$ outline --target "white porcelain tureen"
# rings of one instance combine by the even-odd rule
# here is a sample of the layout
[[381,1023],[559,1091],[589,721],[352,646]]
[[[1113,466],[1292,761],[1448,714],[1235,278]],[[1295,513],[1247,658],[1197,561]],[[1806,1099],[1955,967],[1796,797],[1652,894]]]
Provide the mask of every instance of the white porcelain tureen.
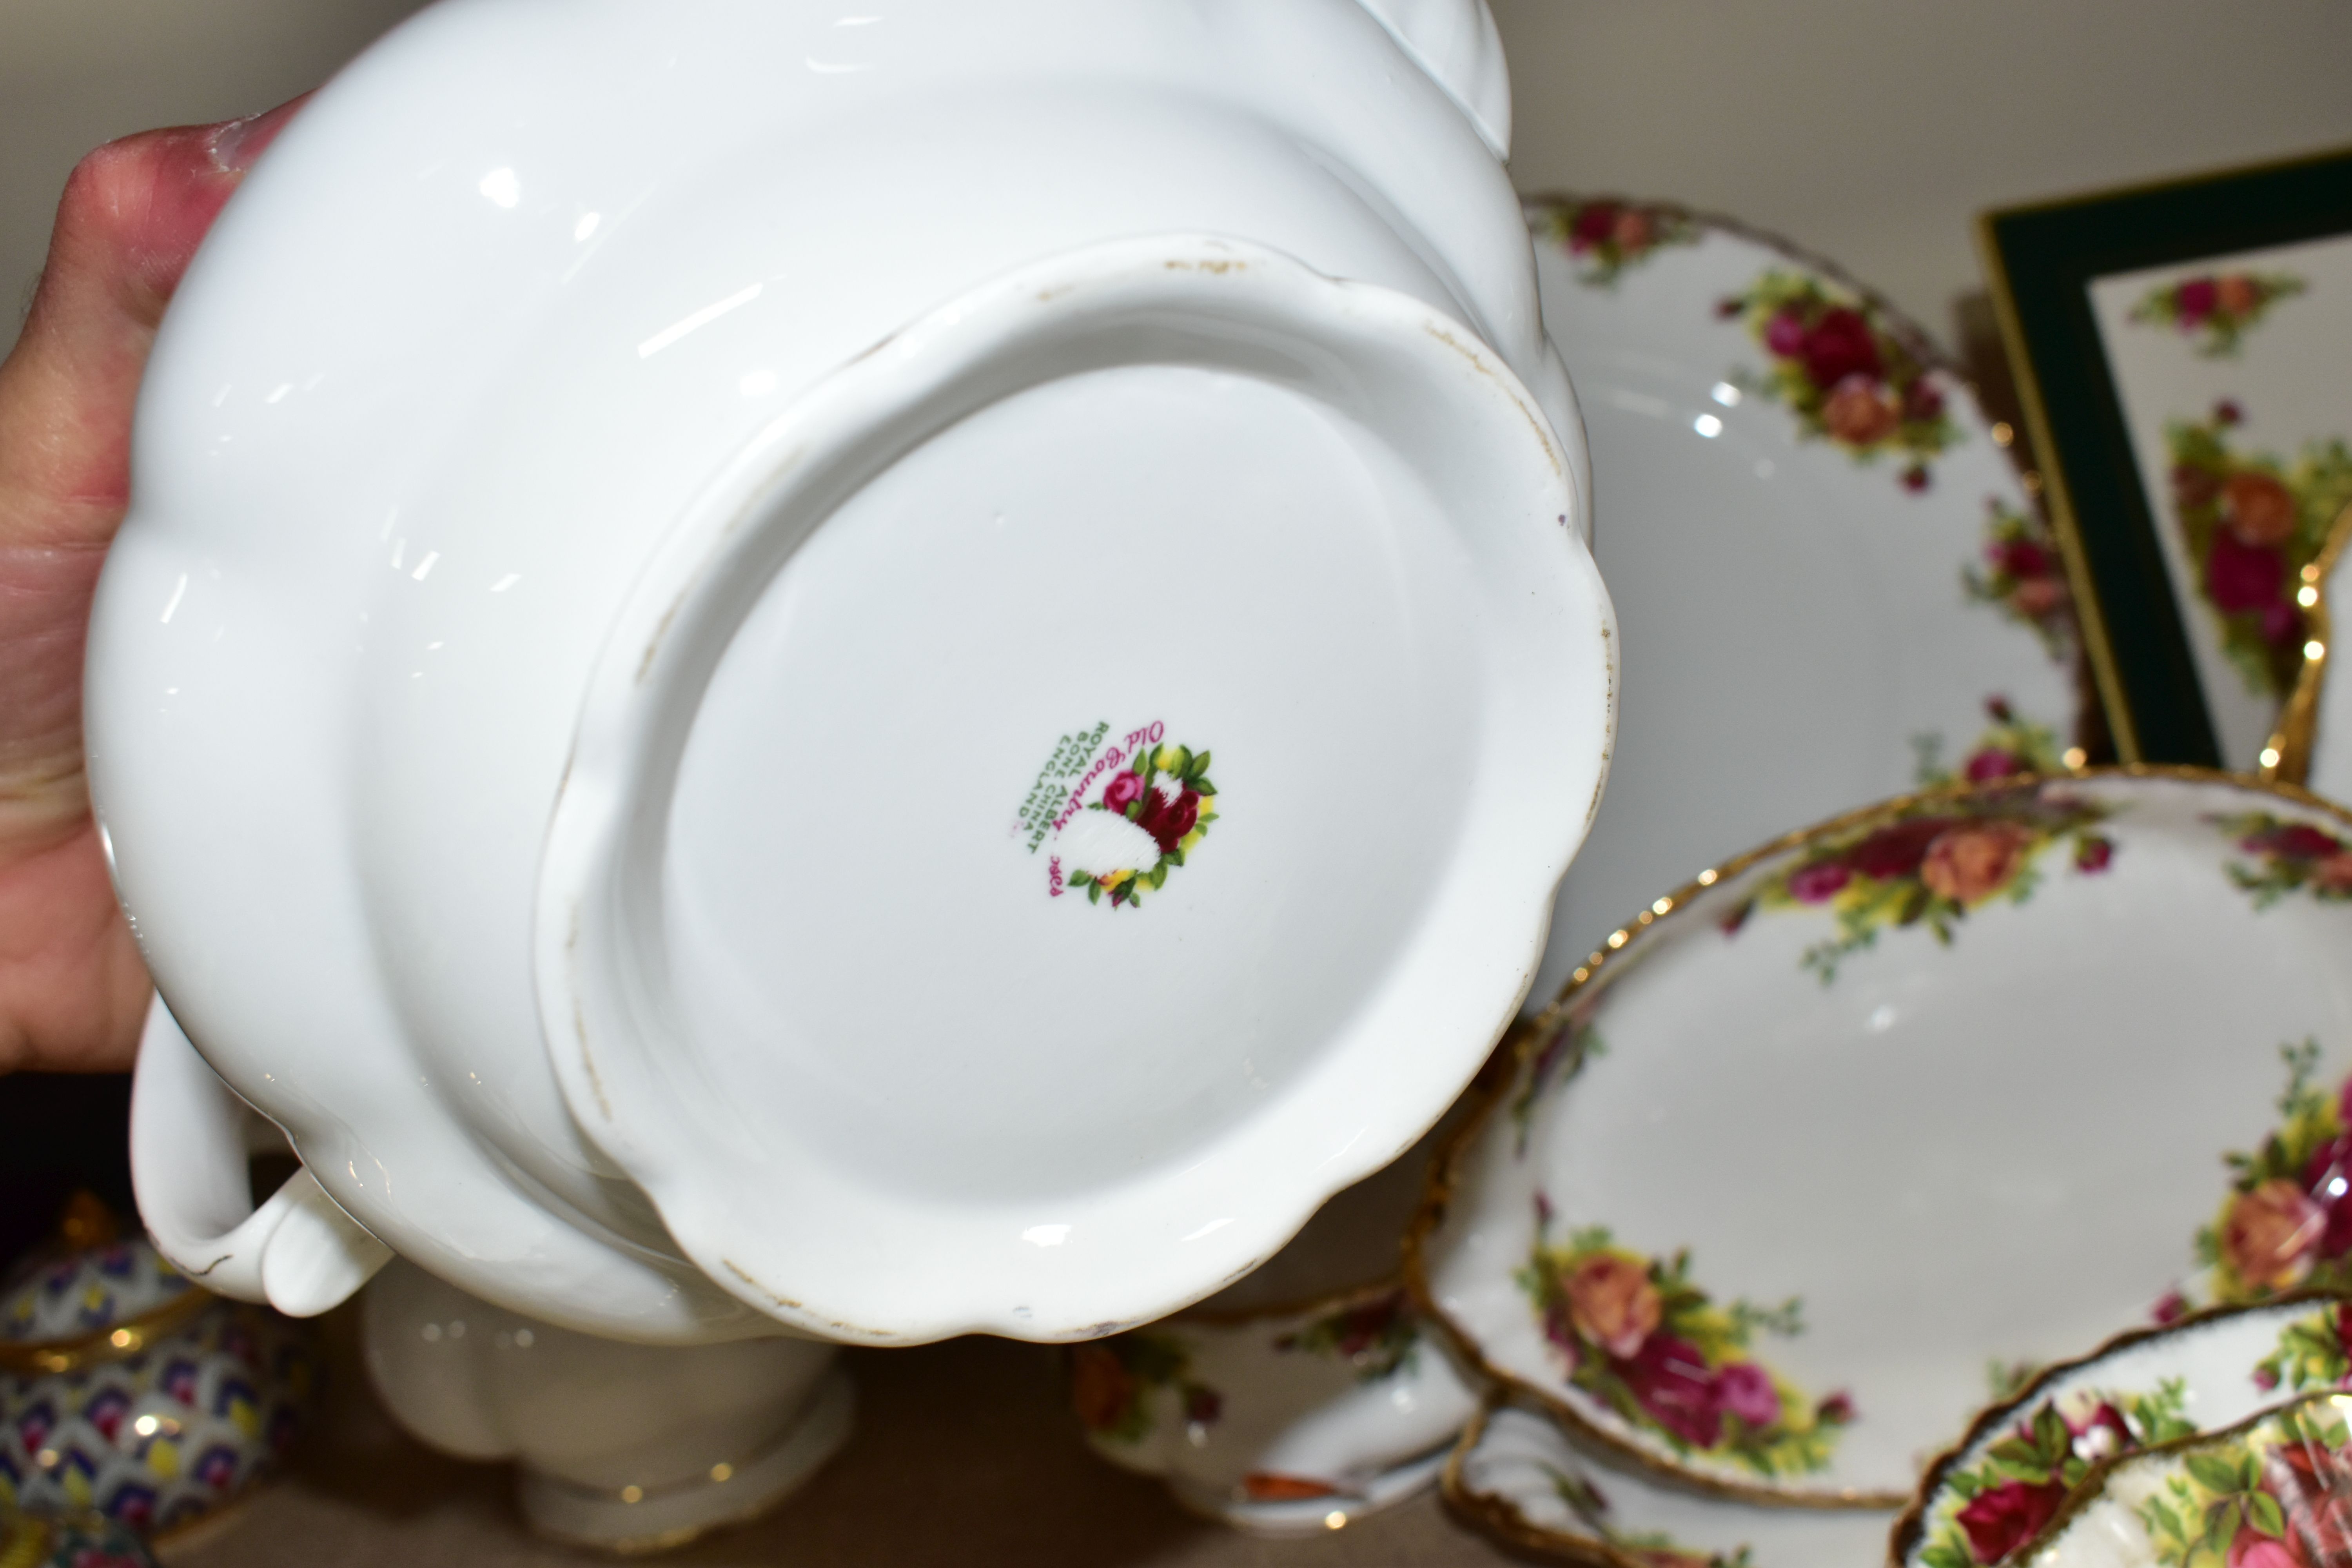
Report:
[[[459,1289],[557,1325],[660,1343],[776,1332],[898,1344],[974,1330],[1049,1341],[1101,1335],[1202,1297],[1275,1251],[1322,1199],[1409,1146],[1468,1079],[1529,984],[1555,887],[1598,801],[1613,719],[1612,612],[1585,546],[1588,483],[1573,400],[1540,326],[1527,233],[1501,163],[1508,100],[1481,0],[875,0],[856,9],[787,0],[452,0],[399,28],[313,100],[226,212],[164,325],[140,411],[133,511],[103,579],[89,665],[91,775],[120,888],[159,983],[134,1128],[143,1210],[168,1256],[215,1287],[317,1310],[397,1250]],[[238,1110],[224,1082],[289,1136],[306,1173],[248,1218]]]

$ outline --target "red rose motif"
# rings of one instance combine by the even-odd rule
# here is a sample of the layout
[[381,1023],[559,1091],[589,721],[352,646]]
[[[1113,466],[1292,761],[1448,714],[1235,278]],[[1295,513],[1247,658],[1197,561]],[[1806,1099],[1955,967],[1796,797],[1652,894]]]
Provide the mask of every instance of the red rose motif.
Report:
[[[2263,1488],[2278,1501],[2284,1517],[2286,1542],[2294,1551],[2283,1563],[2255,1560],[2249,1568],[2341,1568],[2352,1560],[2352,1467],[2345,1454],[2307,1443],[2287,1442],[2272,1448],[2265,1457]],[[2231,1568],[2237,1568],[2233,1547]]]
[[1905,420],[1914,422],[1934,421],[1943,414],[1946,405],[1944,395],[1924,375],[1914,380],[1904,395],[1903,408]]
[[1876,829],[1846,855],[1847,862],[1859,875],[1883,880],[1911,875],[1918,870],[1930,845],[1948,828],[1954,826],[1952,819],[1935,817],[1896,823]]
[[2207,589],[2216,607],[2227,614],[2258,610],[2281,602],[2282,584],[2285,574],[2285,558],[2275,549],[2247,545],[2227,530],[2214,531],[2206,563]]
[[1855,1418],[1855,1409],[1851,1396],[1843,1391],[1828,1395],[1820,1402],[1816,1409],[1816,1419],[1825,1425],[1839,1426],[1850,1424]]
[[2112,841],[2101,837],[2091,837],[2082,839],[2078,846],[2074,861],[2077,870],[2090,874],[2105,872],[2112,862],[2115,848]]
[[1783,310],[1771,318],[1765,328],[1764,342],[1768,350],[1778,357],[1795,358],[1801,354],[1807,340],[1807,330],[1801,315],[1792,308]]
[[1995,1564],[2032,1538],[2052,1517],[2067,1489],[2056,1481],[2035,1486],[2021,1480],[2011,1480],[1981,1492],[1956,1515],[1968,1538],[1971,1553],[1979,1563]]
[[2260,625],[2260,634],[2264,641],[2273,646],[2283,646],[2301,639],[2303,623],[2300,612],[2283,601],[2263,608]]
[[1818,386],[1828,390],[1853,374],[1878,380],[1885,369],[1874,336],[1864,316],[1852,308],[1837,307],[1824,311],[1806,333],[1801,353],[1809,378]]
[[1197,823],[1201,797],[1197,792],[1187,787],[1172,797],[1157,790],[1150,791],[1141,813],[1135,821],[1151,835],[1163,855],[1173,853],[1181,840]]
[[2077,1457],[2088,1461],[2095,1461],[2125,1451],[2134,1446],[2134,1437],[2122,1414],[2112,1404],[2103,1403],[2080,1425],[2070,1421],[2067,1425],[2074,1438],[2073,1450]]
[[1571,249],[1582,253],[1611,238],[1617,223],[1621,209],[1617,203],[1595,202],[1585,206],[1577,215],[1571,225],[1570,233]]
[[2017,579],[2036,578],[2050,574],[2054,569],[2055,563],[2049,552],[2033,541],[2020,539],[1996,542],[1987,548],[1987,557],[1995,569]]
[[1720,1439],[1722,1413],[1718,1384],[1696,1347],[1671,1334],[1652,1333],[1634,1357],[1612,1362],[1612,1366],[1643,1410],[1664,1429],[1697,1449],[1712,1448]]
[[2233,426],[2241,423],[2244,416],[2242,407],[2234,400],[2226,398],[2216,402],[2212,413],[2212,418],[2217,424],[2226,426]]
[[2242,847],[2254,853],[2267,853],[2289,859],[2310,860],[2323,859],[2342,851],[2346,846],[2331,835],[2305,824],[2288,824],[2245,840]]
[[2301,1177],[2306,1193],[2326,1219],[2317,1246],[2322,1258],[2334,1258],[2352,1250],[2352,1203],[2345,1200],[2352,1192],[2352,1134],[2341,1134],[2314,1152]]
[[1802,903],[1825,903],[1850,883],[1853,873],[1842,861],[1831,860],[1804,866],[1790,874],[1788,884],[1790,894]]
[[2182,330],[2192,330],[2213,313],[2218,299],[2216,280],[2210,277],[2200,277],[2184,282],[2176,289],[2175,302]]
[[1970,782],[1981,783],[2000,779],[2030,771],[2022,759],[2015,752],[1997,747],[1988,747],[1978,752],[1969,758],[1964,767],[1964,776]]

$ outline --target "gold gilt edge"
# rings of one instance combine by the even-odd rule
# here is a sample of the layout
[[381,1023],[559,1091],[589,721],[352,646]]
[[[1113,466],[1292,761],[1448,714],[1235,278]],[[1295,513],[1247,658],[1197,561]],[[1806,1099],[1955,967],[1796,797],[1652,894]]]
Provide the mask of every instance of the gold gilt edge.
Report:
[[1484,1075],[1470,1091],[1476,1102],[1432,1158],[1422,1197],[1402,1241],[1404,1282],[1414,1310],[1439,1329],[1465,1363],[1491,1384],[1543,1411],[1570,1434],[1588,1439],[1635,1469],[1685,1489],[1768,1507],[1831,1510],[1902,1510],[1913,1500],[1910,1492],[1811,1492],[1757,1486],[1685,1467],[1598,1426],[1559,1397],[1492,1363],[1471,1334],[1442,1308],[1429,1284],[1426,1246],[1450,1207],[1465,1158],[1537,1050],[1560,1026],[1570,1005],[1622,972],[1650,930],[1704,891],[1738,877],[1756,865],[1810,842],[1874,820],[1898,816],[1921,805],[1998,795],[2052,783],[2136,779],[2220,784],[2249,793],[2269,795],[2326,816],[2352,830],[2352,812],[2292,784],[2186,764],[2129,763],[2074,771],[1946,785],[1890,798],[1840,814],[1730,858],[1657,900],[1631,924],[1620,928],[1576,970],[1552,1002],[1496,1056],[1503,1069]]
[[2319,700],[2326,683],[2329,651],[2334,647],[2327,584],[2352,535],[2352,504],[2348,504],[2332,524],[2320,553],[2300,572],[2305,585],[2298,594],[2309,593],[2312,600],[2305,605],[2306,627],[2305,657],[2294,688],[2282,714],[2279,726],[2268,743],[2261,778],[2301,785],[2306,782],[2317,730]]
[[[1929,1463],[1911,1500],[1895,1521],[1889,1540],[1893,1563],[1906,1563],[1927,1527],[1927,1511],[1953,1468],[1983,1438],[2043,1397],[2048,1387],[2142,1344],[2256,1314],[2292,1310],[2315,1302],[2342,1302],[2348,1299],[2345,1292],[2304,1289],[2256,1303],[2206,1308],[2168,1323],[2137,1328],[2119,1332],[2086,1354],[2044,1367],[2016,1392],[1981,1410],[1960,1437]],[[2208,1441],[2219,1434],[2200,1432],[2190,1441]],[[2136,1451],[2142,1456],[2163,1445]]]
[[194,1284],[157,1307],[72,1340],[29,1342],[0,1342],[0,1373],[40,1376],[71,1373],[144,1353],[159,1339],[187,1324],[220,1298]]
[[2082,539],[2065,468],[2058,452],[2043,392],[2015,305],[2011,279],[1994,232],[1995,213],[1979,215],[1974,226],[1977,247],[2033,450],[2041,457],[2042,479],[2041,496],[2067,572],[2080,635],[2117,754],[2128,763],[2142,756],[2134,716],[2128,703]]
[[[2089,578],[2072,537],[2071,512],[2063,516],[2047,487],[2055,478],[2047,425],[2037,420],[2038,389],[2029,394],[2020,379],[2031,440],[2030,450],[2013,437],[2004,443],[1994,430],[1977,382],[1957,357],[1946,352],[1927,331],[1882,292],[1854,277],[1838,263],[1773,231],[1723,214],[1613,193],[1580,194],[1553,189],[1521,195],[1522,210],[1611,201],[1637,206],[1756,243],[1833,282],[1863,300],[1920,364],[1948,377],[1966,391],[1986,426],[1988,437],[2003,456],[2031,507],[2040,510],[2049,521],[2066,566],[2078,636],[2073,674],[2075,684],[2073,741],[2088,745],[2094,731],[2086,708],[2096,705],[2124,761],[2136,761],[2139,753],[2128,714],[2118,707],[2120,693],[2096,601],[2086,593]],[[2021,347],[2010,328],[2004,280],[1990,290],[2002,320],[2003,346],[2015,364]],[[2032,454],[2042,455],[2041,468],[2027,460]]]
[[1467,1426],[1441,1473],[1439,1489],[1442,1501],[1458,1519],[1507,1548],[1559,1559],[1587,1568],[1656,1568],[1654,1564],[1598,1538],[1551,1530],[1532,1523],[1511,1500],[1499,1495],[1473,1489],[1463,1478],[1464,1464],[1482,1439],[1491,1417],[1501,1405],[1491,1402],[1482,1406]]

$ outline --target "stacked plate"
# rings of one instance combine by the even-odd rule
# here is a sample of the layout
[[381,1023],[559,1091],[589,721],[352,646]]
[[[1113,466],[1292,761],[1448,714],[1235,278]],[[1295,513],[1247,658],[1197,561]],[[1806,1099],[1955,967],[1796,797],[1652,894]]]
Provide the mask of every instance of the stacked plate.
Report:
[[[1539,1000],[1439,1144],[1404,1247],[1404,1286],[1177,1321],[1079,1352],[1074,1390],[1097,1447],[1228,1521],[1259,1530],[1335,1528],[1442,1475],[1455,1511],[1514,1549],[1624,1568],[1969,1568],[2062,1551],[2064,1563],[2189,1562],[2147,1535],[2147,1500],[2304,1454],[2311,1485],[2196,1494],[2200,1520],[2288,1531],[2333,1471],[2327,1412],[2277,1408],[2352,1375],[2352,1320],[2326,1293],[2352,1283],[2352,1001],[2332,960],[2352,947],[2352,816],[2290,785],[2189,770],[2084,767],[2096,739],[2063,566],[1997,426],[1917,329],[1829,265],[1731,225],[1661,206],[1564,199],[1531,206],[1545,304],[1591,424],[1600,561],[1620,609],[1626,699],[1609,795],[1561,895]],[[1270,1267],[1307,1278],[1340,1227],[1325,1220]],[[1485,1397],[1442,1468],[1430,1445]],[[2256,1540],[2228,1537],[2214,1563],[2243,1568]]]
[[1627,699],[1609,799],[1562,895],[1548,974],[1564,983],[1438,1160],[1406,1253],[1412,1295],[1494,1394],[1444,1473],[1459,1513],[1516,1548],[1604,1564],[1971,1568],[1996,1563],[2304,1564],[2336,1561],[2329,1478],[2347,1478],[2341,1414],[2278,1404],[2344,1385],[2352,1321],[2326,1292],[2352,1286],[2352,1004],[2335,961],[2352,945],[2352,816],[2292,786],[2182,769],[2082,769],[2087,727],[2063,573],[1993,427],[1913,329],[1832,269],[1756,237],[1669,208],[1568,200],[1536,207],[1546,305],[1592,425],[1600,559],[1621,610]]

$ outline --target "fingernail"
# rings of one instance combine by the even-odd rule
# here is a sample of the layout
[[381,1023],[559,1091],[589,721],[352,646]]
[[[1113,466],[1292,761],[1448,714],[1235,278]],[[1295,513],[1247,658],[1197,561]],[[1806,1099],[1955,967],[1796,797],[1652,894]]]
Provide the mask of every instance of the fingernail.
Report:
[[243,173],[249,170],[312,95],[307,92],[267,112],[227,122],[215,131],[209,146],[213,161],[223,173]]

